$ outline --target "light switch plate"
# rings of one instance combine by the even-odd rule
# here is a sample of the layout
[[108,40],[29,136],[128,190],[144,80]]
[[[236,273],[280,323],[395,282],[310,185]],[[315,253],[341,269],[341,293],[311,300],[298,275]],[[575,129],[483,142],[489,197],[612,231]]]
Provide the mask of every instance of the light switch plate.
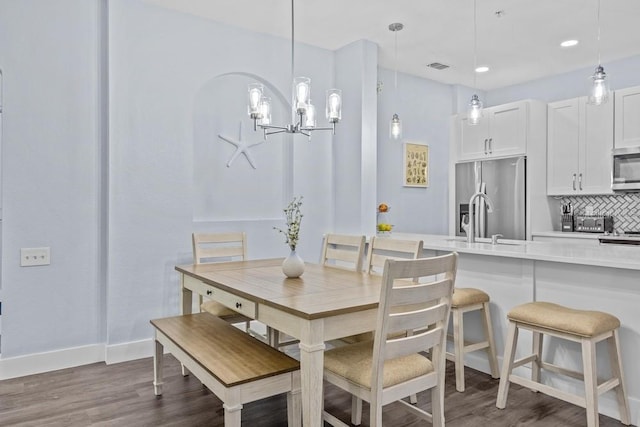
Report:
[[39,248],[21,248],[20,265],[24,267],[29,266],[35,266],[50,265],[50,247],[41,247]]

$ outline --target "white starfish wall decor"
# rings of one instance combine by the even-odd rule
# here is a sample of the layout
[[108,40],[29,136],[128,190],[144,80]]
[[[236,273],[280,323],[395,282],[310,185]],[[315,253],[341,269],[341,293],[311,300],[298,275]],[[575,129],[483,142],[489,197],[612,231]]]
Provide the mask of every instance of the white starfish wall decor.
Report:
[[237,140],[224,136],[221,134],[218,135],[219,138],[235,146],[237,148],[225,165],[228,167],[230,167],[234,160],[241,154],[243,154],[253,169],[256,169],[256,165],[254,160],[249,149],[252,147],[259,145],[267,141],[263,140],[261,141],[253,143],[247,143],[242,141],[242,132],[243,126],[242,121],[240,121],[239,128],[239,135]]

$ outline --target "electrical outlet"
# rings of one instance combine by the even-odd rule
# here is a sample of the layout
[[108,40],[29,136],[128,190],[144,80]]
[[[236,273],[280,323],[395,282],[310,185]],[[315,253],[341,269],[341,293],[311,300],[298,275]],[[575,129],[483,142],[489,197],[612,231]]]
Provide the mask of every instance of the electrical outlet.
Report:
[[20,265],[24,267],[29,266],[35,266],[50,265],[50,247],[42,247],[40,248],[21,248]]

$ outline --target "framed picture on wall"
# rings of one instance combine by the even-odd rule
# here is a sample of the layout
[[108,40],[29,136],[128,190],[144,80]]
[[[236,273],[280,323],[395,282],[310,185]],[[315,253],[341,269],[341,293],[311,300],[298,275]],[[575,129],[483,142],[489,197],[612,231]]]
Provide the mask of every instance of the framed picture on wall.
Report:
[[411,142],[406,142],[404,145],[404,157],[403,161],[404,179],[403,185],[406,187],[414,187],[425,188],[429,186],[429,145]]

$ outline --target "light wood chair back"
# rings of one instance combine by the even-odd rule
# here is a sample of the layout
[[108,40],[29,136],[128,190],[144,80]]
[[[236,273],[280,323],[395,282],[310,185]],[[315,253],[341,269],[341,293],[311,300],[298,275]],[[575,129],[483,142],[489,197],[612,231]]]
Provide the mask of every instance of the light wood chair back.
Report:
[[324,239],[321,260],[321,264],[328,266],[356,271],[362,271],[363,263],[363,257],[365,248],[366,236],[335,234],[327,234]]
[[416,259],[422,251],[423,245],[423,240],[406,240],[386,238],[371,237],[367,257],[367,265],[366,269],[368,273],[382,275],[384,264],[387,259]]
[[192,237],[194,264],[198,264],[224,261],[239,260],[244,260],[247,258],[246,235],[244,232],[229,232],[227,233],[193,233]]
[[[384,267],[375,336],[372,348],[366,342],[327,351],[325,355],[325,380],[334,384],[370,403],[370,426],[382,426],[382,406],[397,401],[422,418],[433,422],[433,426],[444,426],[444,395],[446,335],[457,266],[457,253],[442,256],[409,260],[386,259]],[[428,413],[400,399],[431,388],[432,414]],[[347,373],[344,377],[330,369],[334,366],[341,366],[357,359],[359,366],[346,369]],[[367,364],[364,358],[353,356],[358,351],[369,351],[372,362],[370,368],[363,368]],[[370,378],[370,382],[345,377],[363,369],[369,369],[371,372],[358,372],[357,378]],[[336,418],[325,412],[325,421],[334,422]],[[430,352],[430,360],[426,360],[425,352]]]

